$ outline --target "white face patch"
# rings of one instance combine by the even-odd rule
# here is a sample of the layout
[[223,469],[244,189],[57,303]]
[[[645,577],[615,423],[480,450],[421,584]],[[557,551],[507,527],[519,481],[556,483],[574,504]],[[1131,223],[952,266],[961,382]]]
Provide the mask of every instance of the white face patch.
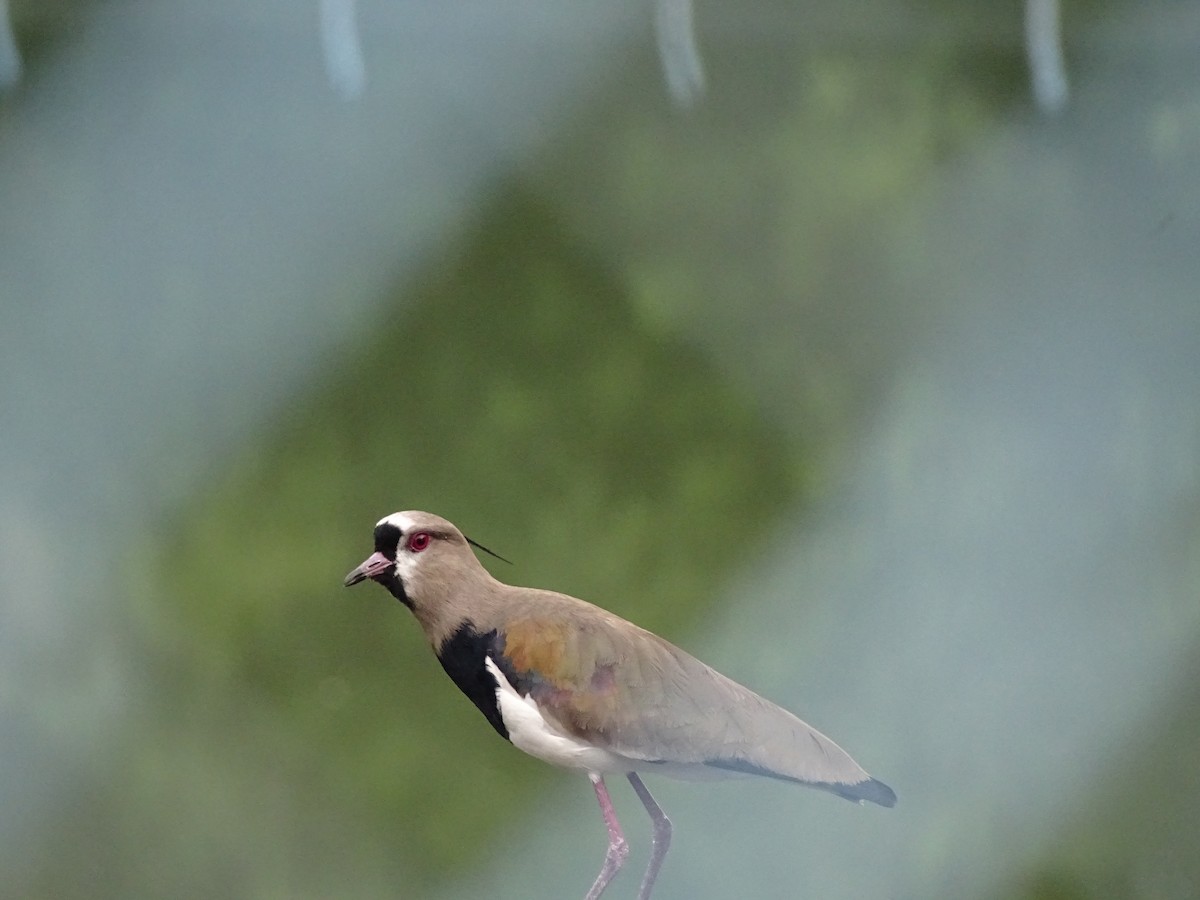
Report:
[[395,573],[402,583],[407,585],[411,583],[410,580],[415,573],[419,562],[418,557],[401,546],[398,551],[394,567]]
[[377,522],[375,528],[385,524],[389,524],[399,529],[401,533],[406,534],[417,524],[403,512],[395,512]]
[[532,756],[557,766],[585,770],[591,773],[623,773],[632,770],[628,760],[566,734],[543,715],[537,703],[529,695],[521,696],[512,686],[489,655],[484,664],[497,683],[496,695],[501,717],[513,745]]

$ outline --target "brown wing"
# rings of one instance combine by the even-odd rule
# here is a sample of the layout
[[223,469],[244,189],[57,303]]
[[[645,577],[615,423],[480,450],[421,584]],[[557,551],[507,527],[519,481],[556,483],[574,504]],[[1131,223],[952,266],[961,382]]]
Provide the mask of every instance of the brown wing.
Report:
[[668,642],[605,611],[564,596],[569,605],[535,610],[534,614],[508,622],[497,643],[507,675],[517,690],[534,698],[543,712],[566,732],[630,759],[772,776],[823,787],[843,795],[891,805],[895,798],[889,789],[875,781],[834,742],[783,709],[724,676]]

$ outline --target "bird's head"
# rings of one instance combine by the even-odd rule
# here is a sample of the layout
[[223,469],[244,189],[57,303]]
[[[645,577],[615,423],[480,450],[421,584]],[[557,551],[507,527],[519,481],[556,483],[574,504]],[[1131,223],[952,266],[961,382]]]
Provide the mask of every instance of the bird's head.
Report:
[[374,552],[346,576],[344,583],[347,588],[369,579],[384,586],[398,599],[413,609],[434,592],[478,578],[490,578],[471,550],[472,545],[479,546],[464,536],[452,523],[433,514],[417,511],[392,513],[378,522],[374,530]]

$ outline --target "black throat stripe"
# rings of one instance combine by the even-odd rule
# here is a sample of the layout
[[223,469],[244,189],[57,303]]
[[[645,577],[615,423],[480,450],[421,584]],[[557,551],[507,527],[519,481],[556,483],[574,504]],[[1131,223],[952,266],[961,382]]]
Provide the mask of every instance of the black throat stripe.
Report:
[[414,608],[406,593],[402,581],[392,572],[390,571],[376,580],[385,587],[393,596],[411,610]]

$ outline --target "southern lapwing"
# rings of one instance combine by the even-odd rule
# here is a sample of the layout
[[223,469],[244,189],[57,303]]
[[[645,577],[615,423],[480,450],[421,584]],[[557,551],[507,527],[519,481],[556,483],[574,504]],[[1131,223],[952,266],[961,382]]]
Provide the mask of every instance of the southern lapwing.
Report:
[[653,847],[638,897],[648,899],[671,839],[671,823],[642,782],[639,772],[693,778],[757,775],[800,783],[852,800],[894,806],[896,793],[862,769],[841,747],[790,713],[726,677],[660,637],[585,601],[550,591],[506,585],[492,577],[473,554],[471,542],[450,522],[426,512],[395,512],[378,523],[374,531],[375,552],[346,576],[345,586],[376,580],[413,612],[447,674],[502,736],[524,752],[555,765],[588,773],[608,830],[609,844],[603,867],[585,898],[599,898],[629,853],[603,776],[625,774],[653,821]]

